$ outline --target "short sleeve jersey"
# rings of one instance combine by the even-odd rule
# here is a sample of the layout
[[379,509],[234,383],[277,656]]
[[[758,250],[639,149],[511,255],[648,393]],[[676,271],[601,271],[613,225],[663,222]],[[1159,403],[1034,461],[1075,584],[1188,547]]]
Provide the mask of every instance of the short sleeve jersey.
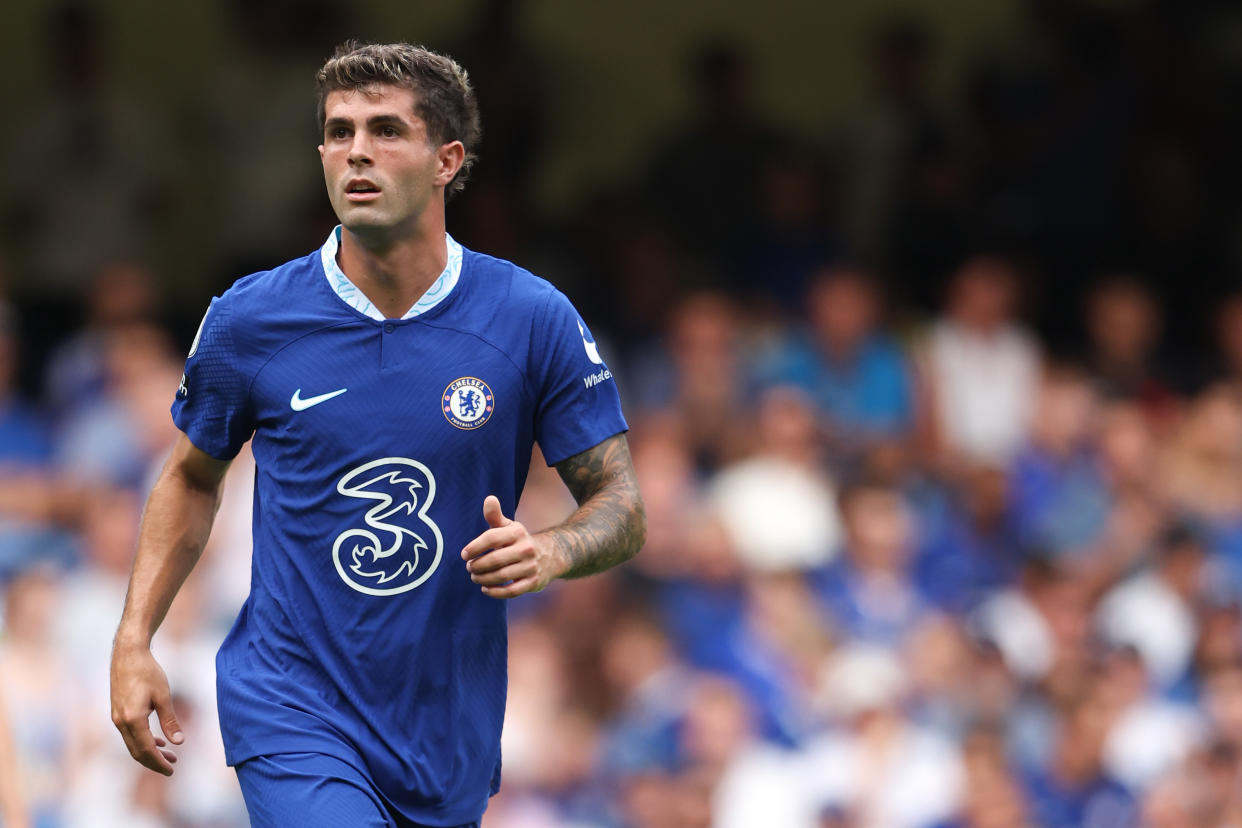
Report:
[[461,255],[454,283],[432,287],[447,294],[403,319],[385,319],[333,280],[334,258],[316,253],[241,280],[211,304],[197,335],[172,409],[175,422],[196,447],[219,459],[231,459],[250,438],[256,463],[251,592],[217,657],[220,718],[229,763],[283,751],[359,757],[386,800],[406,817],[420,823],[454,825],[478,820],[499,783],[501,727],[506,695],[506,603],[483,596],[470,579],[459,551],[487,527],[481,513],[484,496],[495,494],[507,515],[514,513],[536,441],[552,465],[627,429],[615,386],[585,324],[561,291],[513,264],[461,248],[449,238],[451,256]]

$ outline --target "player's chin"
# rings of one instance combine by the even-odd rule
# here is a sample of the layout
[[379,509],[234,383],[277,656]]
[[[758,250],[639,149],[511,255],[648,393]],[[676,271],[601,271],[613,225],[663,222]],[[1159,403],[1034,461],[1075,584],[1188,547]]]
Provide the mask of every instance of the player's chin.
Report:
[[356,234],[366,234],[385,231],[394,225],[391,217],[379,209],[364,205],[346,205],[344,209],[338,211],[338,216],[344,228]]

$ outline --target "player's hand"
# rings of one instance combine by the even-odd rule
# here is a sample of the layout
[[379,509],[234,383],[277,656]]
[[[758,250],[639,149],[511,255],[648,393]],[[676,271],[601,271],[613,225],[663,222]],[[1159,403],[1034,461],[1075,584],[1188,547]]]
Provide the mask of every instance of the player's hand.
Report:
[[490,528],[471,541],[461,553],[473,582],[480,585],[484,594],[490,597],[501,599],[541,590],[564,571],[565,567],[549,538],[531,534],[523,524],[509,519],[503,515],[499,501],[495,496],[489,495],[484,499],[483,514]]
[[[111,669],[111,693],[112,721],[120,732],[132,757],[147,768],[167,776],[172,775],[177,756],[167,747],[169,742],[179,745],[185,740],[172,705],[170,688],[165,673],[145,646],[124,646],[119,644],[114,648]],[[164,738],[154,735],[149,726],[149,715],[153,709],[157,712]]]

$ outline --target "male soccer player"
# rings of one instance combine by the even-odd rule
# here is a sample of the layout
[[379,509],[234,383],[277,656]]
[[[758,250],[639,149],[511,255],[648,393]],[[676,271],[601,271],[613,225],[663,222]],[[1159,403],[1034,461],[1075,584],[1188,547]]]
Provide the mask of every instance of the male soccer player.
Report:
[[[165,676],[149,651],[150,640],[207,540],[227,463],[249,438],[257,464],[251,593],[217,656],[218,698],[225,745],[255,826],[476,826],[500,779],[499,741],[506,689],[506,598],[544,588],[551,580],[597,573],[636,554],[646,528],[614,381],[583,321],[560,291],[512,264],[464,249],[445,232],[445,195],[462,187],[479,134],[477,109],[465,73],[453,60],[413,46],[348,43],[318,73],[321,156],[329,197],[341,222],[320,250],[267,272],[246,277],[213,301],[196,336],[172,410],[182,434],[149,498],[112,662],[112,716],[135,760],[169,775],[181,735]],[[580,504],[563,524],[535,535],[511,518],[536,441]],[[163,739],[147,726],[152,709],[159,715]]]

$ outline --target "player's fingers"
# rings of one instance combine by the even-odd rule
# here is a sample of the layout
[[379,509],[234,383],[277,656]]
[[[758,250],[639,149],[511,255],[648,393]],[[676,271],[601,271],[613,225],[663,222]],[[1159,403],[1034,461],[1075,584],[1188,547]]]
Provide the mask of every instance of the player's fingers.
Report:
[[135,725],[127,723],[119,728],[127,748],[134,759],[146,767],[165,776],[170,776],[173,772],[172,763],[176,758],[168,759],[165,754],[172,752],[160,750],[155,743],[155,738],[145,724]]
[[463,560],[469,560],[476,557],[489,550],[505,547],[516,541],[520,533],[513,523],[506,526],[487,530],[466,545],[461,554]]
[[497,599],[506,599],[515,597],[535,590],[536,582],[533,578],[523,578],[502,586],[486,586],[482,588],[483,595]]
[[490,527],[497,528],[508,525],[511,521],[503,515],[500,503],[497,497],[493,495],[488,495],[485,499],[483,505],[483,514],[485,519]]
[[180,745],[184,738],[172,703],[171,696],[165,688],[155,694],[154,705],[163,733],[170,743]]
[[493,550],[487,554],[470,561],[466,564],[468,571],[473,574],[481,574],[491,572],[534,557],[534,548],[523,544],[514,544]]
[[482,586],[497,586],[530,578],[537,573],[537,568],[534,562],[530,560],[523,560],[490,572],[482,573],[472,573],[470,578],[473,582]]

